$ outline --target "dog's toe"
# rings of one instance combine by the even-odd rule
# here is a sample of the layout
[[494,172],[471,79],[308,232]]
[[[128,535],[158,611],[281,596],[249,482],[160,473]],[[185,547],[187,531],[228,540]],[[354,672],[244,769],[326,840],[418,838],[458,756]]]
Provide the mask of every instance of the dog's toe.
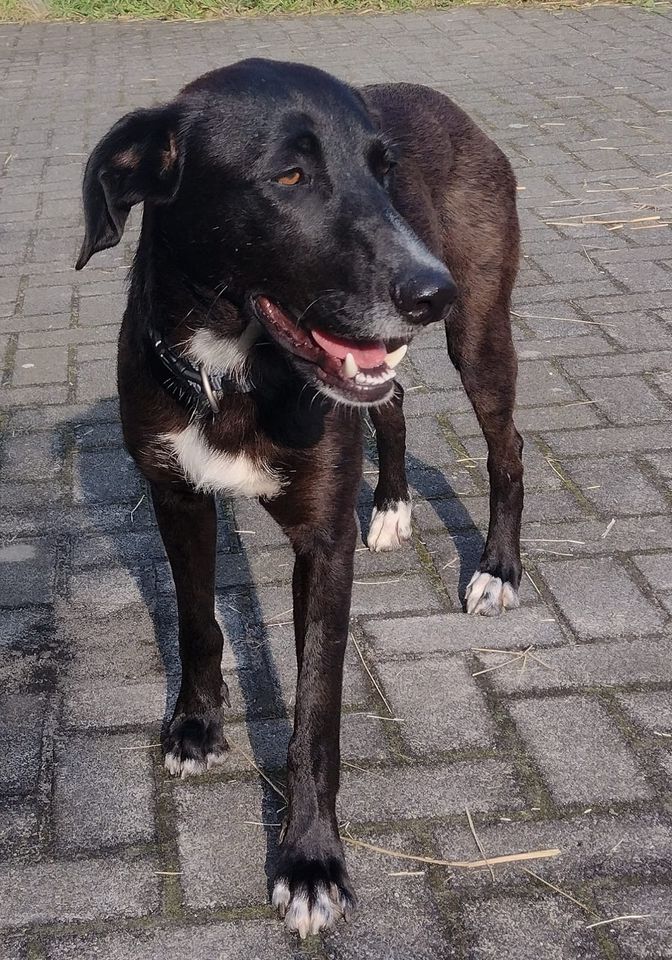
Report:
[[273,905],[278,911],[288,929],[297,932],[302,940],[309,935],[315,935],[324,930],[332,929],[339,919],[348,918],[353,908],[353,902],[349,893],[335,883],[329,884],[323,881],[300,883],[295,884],[292,890],[286,880],[280,878],[274,885],[272,900]]
[[221,718],[210,714],[175,718],[171,724],[165,745],[164,765],[169,774],[184,779],[189,776],[202,774],[213,767],[225,762],[228,744],[222,733]]
[[476,571],[467,587],[465,595],[465,601],[467,613],[473,615],[496,616],[508,609],[516,609],[519,605],[519,599],[517,591],[512,584],[486,572]]
[[356,902],[341,855],[324,859],[321,854],[314,857],[300,854],[295,856],[289,856],[281,865],[273,886],[272,902],[288,929],[297,932],[301,938],[331,929],[341,918],[348,919],[354,910]]
[[411,501],[398,500],[400,501],[388,502],[381,508],[374,507],[372,512],[370,528],[367,540],[367,544],[371,552],[391,551],[400,548],[402,544],[410,538],[412,530],[411,525]]

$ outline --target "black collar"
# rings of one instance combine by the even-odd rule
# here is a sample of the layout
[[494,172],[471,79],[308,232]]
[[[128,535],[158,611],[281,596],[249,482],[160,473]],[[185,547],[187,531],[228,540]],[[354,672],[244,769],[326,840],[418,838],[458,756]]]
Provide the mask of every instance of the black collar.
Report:
[[150,326],[148,332],[150,366],[154,375],[160,384],[179,402],[190,411],[209,412],[214,415],[218,413],[220,408],[219,397],[223,394],[248,393],[252,388],[249,382],[225,373],[214,375],[207,373],[202,364],[196,367],[183,357],[175,353],[165,342],[156,329]]

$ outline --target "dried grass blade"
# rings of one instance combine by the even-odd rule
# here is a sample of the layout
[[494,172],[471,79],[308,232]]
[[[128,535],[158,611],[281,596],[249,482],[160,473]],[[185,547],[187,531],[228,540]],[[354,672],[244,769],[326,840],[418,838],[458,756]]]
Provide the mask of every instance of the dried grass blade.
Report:
[[477,847],[484,861],[487,863],[492,880],[494,883],[495,877],[494,870],[487,856],[480,840],[476,832],[472,817],[468,807],[465,806],[465,810],[471,832]]
[[364,658],[361,650],[354,634],[350,634],[352,640],[359,657],[370,679],[392,718],[393,712],[389,703],[383,692],[368,666]]
[[273,782],[246,752],[236,744],[231,741],[230,746],[240,754],[256,771],[262,778],[273,790],[280,797],[286,802],[287,798],[286,794]]
[[483,869],[491,865],[495,865],[555,857],[561,855],[561,849],[554,848],[500,856],[490,857],[488,861],[483,860],[475,861],[450,861],[403,853],[403,852],[374,845],[348,835],[343,835],[344,842],[390,857],[458,869]]
[[592,916],[598,916],[593,910],[556,885],[551,883],[532,871],[524,867],[521,869],[529,875],[565,898],[569,900],[578,906],[587,913]]
[[586,925],[586,930],[620,921],[629,920],[634,920],[651,918],[653,914],[641,915],[632,914],[634,915],[623,915],[610,918],[605,920],[599,921]]

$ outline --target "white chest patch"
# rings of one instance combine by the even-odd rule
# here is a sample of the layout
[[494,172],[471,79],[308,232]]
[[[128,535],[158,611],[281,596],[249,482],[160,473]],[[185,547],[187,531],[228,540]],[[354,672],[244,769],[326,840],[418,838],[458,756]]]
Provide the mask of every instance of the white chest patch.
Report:
[[184,476],[197,491],[207,493],[219,492],[231,496],[274,498],[281,490],[283,485],[281,477],[266,465],[257,463],[245,453],[233,454],[217,450],[209,444],[196,424],[192,424],[183,430],[160,435],[159,440],[167,448],[171,458],[177,462]]

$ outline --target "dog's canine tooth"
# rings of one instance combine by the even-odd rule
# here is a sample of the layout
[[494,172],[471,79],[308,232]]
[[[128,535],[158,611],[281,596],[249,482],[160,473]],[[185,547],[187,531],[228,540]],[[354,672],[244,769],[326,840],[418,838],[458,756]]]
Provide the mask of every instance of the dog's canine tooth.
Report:
[[408,348],[407,344],[403,344],[392,352],[387,354],[385,362],[389,368],[394,369],[403,359],[407,352]]
[[347,353],[343,363],[343,371],[345,376],[350,379],[355,377],[359,371],[359,368],[352,354],[353,353]]

